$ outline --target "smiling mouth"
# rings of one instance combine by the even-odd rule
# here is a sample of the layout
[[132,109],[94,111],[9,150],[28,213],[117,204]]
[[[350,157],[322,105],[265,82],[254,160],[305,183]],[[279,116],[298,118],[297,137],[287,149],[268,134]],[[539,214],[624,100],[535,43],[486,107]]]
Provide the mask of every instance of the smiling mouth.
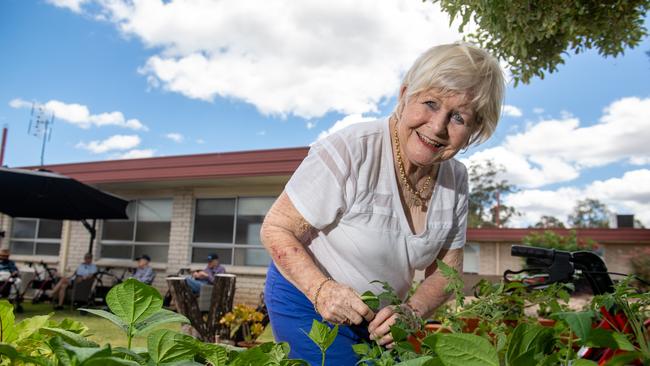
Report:
[[437,142],[421,134],[417,131],[415,131],[420,140],[426,144],[436,149],[438,149],[445,146],[446,145]]

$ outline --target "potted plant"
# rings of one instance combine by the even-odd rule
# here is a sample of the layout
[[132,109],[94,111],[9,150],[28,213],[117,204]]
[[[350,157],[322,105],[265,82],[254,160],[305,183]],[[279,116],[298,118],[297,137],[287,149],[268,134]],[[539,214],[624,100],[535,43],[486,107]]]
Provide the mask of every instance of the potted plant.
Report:
[[[234,307],[233,311],[226,313],[220,320],[220,324],[227,325],[230,329],[230,338],[235,341],[238,341],[236,345],[243,347],[250,348],[256,345],[255,339],[263,332],[263,327],[262,322],[264,315],[256,310],[254,307],[243,304],[239,304]],[[236,338],[239,334],[240,336]]]

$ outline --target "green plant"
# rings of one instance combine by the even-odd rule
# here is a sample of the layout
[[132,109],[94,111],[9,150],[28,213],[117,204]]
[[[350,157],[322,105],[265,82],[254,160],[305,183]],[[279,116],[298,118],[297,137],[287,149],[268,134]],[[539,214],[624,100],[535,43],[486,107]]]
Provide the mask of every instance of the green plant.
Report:
[[567,236],[564,236],[550,230],[546,230],[542,233],[533,232],[523,238],[522,243],[526,245],[543,248],[570,251],[589,250],[596,251],[600,249],[598,243],[588,238],[577,239],[577,234],[575,230],[570,230]]
[[432,0],[440,5],[442,9],[450,15],[450,25],[457,17],[460,19],[459,32],[471,23],[477,25],[470,28],[469,40],[488,50],[497,57],[508,62],[516,84],[520,82],[527,83],[535,76],[543,78],[545,72],[555,72],[559,64],[564,64],[564,57],[572,51],[577,54],[595,47],[601,56],[616,56],[623,53],[625,48],[638,46],[647,33],[644,21],[647,12],[650,8],[650,2],[646,0],[632,1],[609,1],[605,2],[549,0],[545,1],[514,0],[498,1],[466,0],[468,1]]
[[242,330],[244,340],[249,342],[253,340],[263,332],[262,322],[264,315],[257,311],[253,307],[243,304],[239,304],[234,307],[233,311],[227,313],[220,319],[220,323],[230,327],[230,338],[233,340],[238,330]]
[[336,325],[332,328],[325,324],[318,321],[314,319],[312,325],[310,332],[306,335],[317,345],[320,350],[322,356],[321,360],[321,365],[325,366],[326,352],[333,342],[338,334],[338,325]]
[[134,279],[128,279],[123,283],[112,288],[108,293],[106,299],[109,308],[111,312],[95,309],[80,309],[109,320],[120,328],[123,329],[127,337],[127,349],[131,350],[131,342],[133,337],[160,325],[174,322],[189,323],[188,319],[182,315],[162,308],[163,302],[162,297],[158,291],[152,287]]

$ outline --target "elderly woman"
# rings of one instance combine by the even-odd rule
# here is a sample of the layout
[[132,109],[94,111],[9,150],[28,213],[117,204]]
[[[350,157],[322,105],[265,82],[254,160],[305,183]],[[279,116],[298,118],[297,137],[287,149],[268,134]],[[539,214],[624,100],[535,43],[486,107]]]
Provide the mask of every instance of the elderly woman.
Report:
[[[398,103],[389,119],[353,125],[315,143],[266,216],[261,232],[263,243],[273,259],[268,271],[265,293],[272,327],[276,340],[290,343],[292,357],[304,359],[315,364],[320,362],[320,352],[306,336],[314,319],[343,325],[336,340],[327,353],[327,361],[333,365],[354,365],[357,359],[351,347],[364,337],[353,327],[367,320],[369,336],[383,345],[391,345],[390,327],[401,313],[412,312],[424,318],[446,301],[445,280],[436,266],[436,258],[458,269],[462,269],[468,206],[468,180],[465,166],[452,158],[460,151],[473,143],[485,141],[495,130],[500,113],[504,90],[504,79],[497,60],[482,49],[468,44],[452,44],[433,47],[420,56],[405,76],[400,89]],[[416,270],[425,270],[425,279],[399,312],[393,306],[385,307],[375,314],[362,301],[359,294],[369,290],[380,294],[382,285],[370,283],[376,280],[388,282],[402,299],[406,298]]]

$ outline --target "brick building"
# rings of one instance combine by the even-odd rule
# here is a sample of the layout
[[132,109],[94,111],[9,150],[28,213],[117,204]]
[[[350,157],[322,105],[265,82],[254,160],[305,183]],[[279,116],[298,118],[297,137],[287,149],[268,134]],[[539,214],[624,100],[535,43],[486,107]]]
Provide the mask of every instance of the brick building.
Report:
[[[269,259],[259,240],[259,229],[265,213],[307,153],[308,147],[270,150],[179,156],[55,165],[45,166],[49,170],[72,177],[129,200],[129,220],[107,220],[98,224],[97,242],[93,250],[97,265],[115,268],[117,272],[134,265],[133,259],[142,254],[150,254],[157,275],[154,285],[162,291],[166,288],[165,276],[177,273],[181,268],[198,269],[204,267],[207,254],[218,253],[228,272],[238,275],[235,302],[257,303],[264,283],[266,269]],[[88,249],[89,235],[80,222],[12,218],[0,214],[0,228],[7,233],[3,245],[11,247],[13,259],[20,263],[44,260],[68,274],[72,273]],[[465,272],[483,275],[498,275],[506,269],[518,269],[522,260],[509,256],[510,245],[519,243],[531,229],[469,229],[465,256]],[[628,272],[627,257],[650,243],[650,230],[632,229],[582,229],[576,235],[597,241],[604,249],[604,257],[611,271]]]

